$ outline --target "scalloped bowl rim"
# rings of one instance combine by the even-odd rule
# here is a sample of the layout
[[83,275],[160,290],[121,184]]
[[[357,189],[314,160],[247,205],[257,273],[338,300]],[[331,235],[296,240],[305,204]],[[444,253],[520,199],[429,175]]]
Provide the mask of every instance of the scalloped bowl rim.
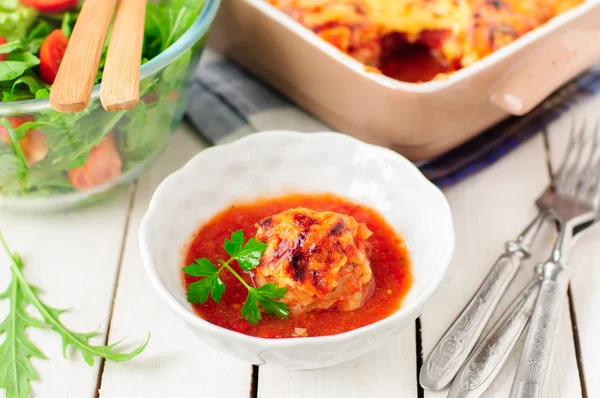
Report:
[[[414,164],[396,152],[386,148],[370,144],[340,133],[330,132],[303,133],[294,131],[274,130],[255,133],[232,142],[207,148],[198,153],[182,167],[171,174],[161,182],[155,191],[140,226],[139,233],[140,249],[145,270],[152,286],[173,311],[189,324],[202,330],[218,333],[226,338],[258,346],[272,348],[297,346],[310,346],[350,340],[354,337],[373,331],[382,326],[393,323],[400,318],[412,317],[416,319],[442,282],[454,254],[455,236],[450,207],[444,195],[434,184],[427,180]],[[178,301],[162,283],[147,245],[148,224],[150,219],[160,214],[160,208],[163,204],[163,197],[171,188],[194,175],[194,171],[201,165],[207,152],[225,152],[232,148],[241,147],[249,140],[267,139],[274,135],[286,135],[303,140],[311,140],[326,137],[352,141],[360,146],[368,147],[394,157],[403,163],[415,179],[422,181],[421,185],[430,191],[430,195],[436,195],[447,216],[449,225],[448,243],[437,273],[419,296],[411,304],[408,309],[403,303],[396,312],[376,322],[349,331],[327,336],[318,336],[307,338],[264,338],[251,336],[215,325],[197,315],[191,308],[187,308]],[[187,242],[181,242],[182,246]]]

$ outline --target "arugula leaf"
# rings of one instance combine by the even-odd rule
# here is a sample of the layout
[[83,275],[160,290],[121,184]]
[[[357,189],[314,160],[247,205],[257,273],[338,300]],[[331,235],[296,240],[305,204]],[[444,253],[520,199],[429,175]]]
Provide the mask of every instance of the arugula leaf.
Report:
[[175,111],[175,104],[168,99],[167,89],[171,89],[171,85],[156,84],[156,77],[152,77],[143,80],[140,85],[140,92],[142,96],[153,90],[157,95],[157,100],[149,104],[143,100],[133,109],[126,113],[126,122],[118,127],[120,132],[117,143],[120,151],[124,156],[125,167],[130,168],[152,156],[167,145],[169,137],[165,132],[171,130],[172,115]]
[[47,135],[46,144],[53,152],[54,160],[54,165],[70,169],[83,165],[88,159],[90,151],[101,142],[104,137],[113,129],[123,116],[126,111],[106,112],[99,107],[99,101],[94,101],[85,111],[77,113],[59,113],[52,110],[47,111],[34,122],[25,123],[19,128],[36,129]]
[[39,58],[30,52],[24,51],[18,52],[13,52],[7,55],[6,61],[14,61],[22,63],[29,68],[35,66],[39,65],[40,61]]
[[0,121],[0,125],[5,129],[8,134],[10,138],[10,144],[15,154],[22,164],[24,169],[26,169],[27,161],[22,149],[19,144],[19,140],[24,136],[26,130],[17,129],[13,128],[12,124],[5,118],[1,118]]
[[[39,289],[28,284],[22,273],[23,263],[19,255],[10,251],[0,232],[0,242],[11,261],[11,270],[12,278],[8,288],[4,293],[0,294],[0,299],[9,299],[9,313],[6,319],[0,323],[0,336],[5,335],[5,340],[0,346],[0,389],[5,389],[7,398],[25,398],[29,395],[30,387],[30,382],[37,379],[37,375],[30,362],[31,357],[42,359],[47,359],[44,355],[27,337],[25,330],[29,327],[43,328],[48,327],[59,334],[62,339],[62,355],[66,358],[69,345],[80,351],[87,365],[94,366],[94,357],[101,357],[114,362],[120,362],[129,360],[140,354],[148,344],[150,336],[140,346],[128,353],[122,353],[115,350],[120,342],[105,346],[91,345],[88,340],[97,333],[76,333],[71,331],[60,321],[59,316],[66,311],[50,307],[40,300],[38,296]],[[33,306],[42,317],[43,321],[30,315],[25,308],[29,305]]]
[[43,20],[36,24],[31,30],[27,36],[25,43],[25,48],[32,53],[37,54],[45,38],[52,32],[54,28],[45,21]]
[[27,90],[22,90],[18,90],[4,91],[3,94],[2,101],[5,102],[15,101],[22,100],[30,99],[34,96]]
[[36,39],[44,39],[53,31],[53,27],[46,22],[45,20],[41,20],[31,29],[27,36],[27,40],[30,41]]
[[[7,398],[26,398],[29,394],[31,381],[37,380],[37,375],[29,359],[33,357],[40,359],[47,359],[44,355],[28,338],[25,331],[27,327],[45,328],[43,322],[31,316],[26,310],[27,300],[22,288],[13,271],[13,277],[6,291],[0,295],[0,299],[9,299],[10,303],[8,316],[0,324],[0,335],[5,335],[5,340],[0,347],[0,389],[5,389]],[[17,255],[13,255],[14,266],[19,269],[23,267],[21,258]]]
[[168,2],[150,3],[147,4],[145,28],[144,58],[151,59],[166,49],[183,35],[187,29],[191,26],[203,7],[205,1],[173,0]]
[[0,46],[0,54],[7,54],[12,52],[13,51],[18,50],[23,48],[23,41],[21,40],[14,40],[1,45]]
[[10,150],[0,154],[0,191],[4,191],[5,186],[9,184],[22,175],[26,172],[26,168],[20,159]]
[[37,91],[36,91],[35,95],[35,99],[49,98],[49,90],[44,88]]
[[38,91],[45,88],[47,86],[35,77],[33,76],[22,76],[14,81],[12,88],[13,93],[20,85],[24,85],[28,88],[30,93],[34,94]]
[[65,12],[63,16],[62,22],[61,25],[61,30],[65,36],[65,37],[70,38],[74,24],[76,19],[73,14],[69,12]]
[[26,64],[22,62],[12,61],[4,61],[0,63],[0,81],[9,81],[15,79],[23,74],[28,68]]
[[22,186],[23,188],[22,179],[27,171],[26,164],[16,155],[11,146],[0,140],[0,193],[5,194],[18,193],[22,192]]
[[213,264],[207,258],[201,258],[196,260],[196,263],[189,265],[183,269],[186,274],[197,277],[204,277],[204,279],[190,284],[188,288],[187,298],[189,302],[197,302],[203,305],[207,300],[210,292],[211,298],[218,304],[225,290],[225,285],[219,276],[219,272]]
[[39,60],[36,56],[29,52],[12,52],[7,55],[6,61],[0,62],[0,81],[7,81],[15,79],[22,75],[28,69],[39,64]]
[[182,82],[187,75],[187,69],[191,62],[192,52],[190,49],[181,55],[174,61],[170,64],[163,70],[162,77],[165,82],[175,85]]

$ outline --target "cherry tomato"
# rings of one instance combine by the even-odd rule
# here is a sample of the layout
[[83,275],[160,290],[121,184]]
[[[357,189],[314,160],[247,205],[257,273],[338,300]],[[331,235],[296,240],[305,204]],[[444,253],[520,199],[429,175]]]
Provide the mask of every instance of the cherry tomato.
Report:
[[53,84],[68,44],[68,40],[61,30],[56,29],[43,42],[39,52],[40,64],[40,75],[43,81],[48,84]]
[[[0,45],[6,44],[7,42],[7,41],[4,37],[0,35]],[[4,61],[6,58],[8,54],[0,54],[0,61]]]
[[46,140],[47,136],[43,133],[38,130],[29,130],[25,135],[19,142],[24,154],[27,161],[30,165],[38,162],[44,159],[47,154],[49,150],[46,144]]
[[[10,116],[5,119],[11,124],[13,128],[16,128],[27,122],[35,120],[29,116]],[[4,126],[0,125],[0,139],[5,142],[10,144],[10,138],[8,132]]]
[[175,102],[179,99],[180,93],[176,90],[172,90],[168,97],[168,98],[170,101]]
[[121,174],[122,162],[116,147],[114,138],[112,133],[109,133],[99,145],[93,148],[86,163],[82,166],[73,169],[69,171],[68,176],[71,183],[77,190],[87,190],[116,179]]
[[59,13],[64,12],[76,7],[78,4],[78,0],[21,0],[22,4],[27,6],[32,7],[42,12],[47,13]]
[[[33,164],[45,158],[49,149],[46,144],[46,135],[37,130],[30,130],[19,140],[19,144],[28,163]],[[24,123],[35,120],[30,116],[15,116],[13,117],[6,117],[14,129],[20,126]],[[5,128],[0,125],[0,139],[10,144],[10,138]]]

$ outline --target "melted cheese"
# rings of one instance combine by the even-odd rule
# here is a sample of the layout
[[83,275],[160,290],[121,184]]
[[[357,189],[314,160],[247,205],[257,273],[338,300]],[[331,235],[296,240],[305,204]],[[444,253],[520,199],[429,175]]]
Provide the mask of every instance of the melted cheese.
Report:
[[557,15],[581,4],[583,0],[268,0],[275,6],[281,9],[328,41],[368,66],[377,67],[382,50],[381,42],[388,34],[402,33],[408,42],[420,41],[427,32],[445,32],[444,40],[424,43],[445,58],[449,64],[463,67],[471,64],[513,41]]

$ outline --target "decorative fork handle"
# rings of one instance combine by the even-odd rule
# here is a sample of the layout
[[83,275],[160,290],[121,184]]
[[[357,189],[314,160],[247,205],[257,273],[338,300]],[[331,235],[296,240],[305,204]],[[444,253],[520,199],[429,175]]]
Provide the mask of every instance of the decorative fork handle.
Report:
[[510,355],[523,333],[530,319],[540,287],[540,275],[535,275],[533,279],[512,303],[510,307],[485,338],[473,351],[460,370],[451,387],[448,398],[480,398],[493,381]]
[[419,378],[421,386],[426,389],[437,391],[449,384],[455,376],[483,331],[490,317],[507,288],[517,272],[524,258],[529,257],[529,247],[535,238],[545,218],[545,214],[539,214],[528,226],[517,240],[508,242],[506,246],[506,251],[496,262],[478,290],[464,309],[437,344],[425,361],[421,369]]
[[510,394],[510,398],[537,398],[546,397],[553,361],[558,339],[559,327],[564,305],[570,277],[572,273],[571,269],[559,262],[549,261],[542,265],[542,283],[531,319],[529,329],[527,333],[524,347],[520,357]]

